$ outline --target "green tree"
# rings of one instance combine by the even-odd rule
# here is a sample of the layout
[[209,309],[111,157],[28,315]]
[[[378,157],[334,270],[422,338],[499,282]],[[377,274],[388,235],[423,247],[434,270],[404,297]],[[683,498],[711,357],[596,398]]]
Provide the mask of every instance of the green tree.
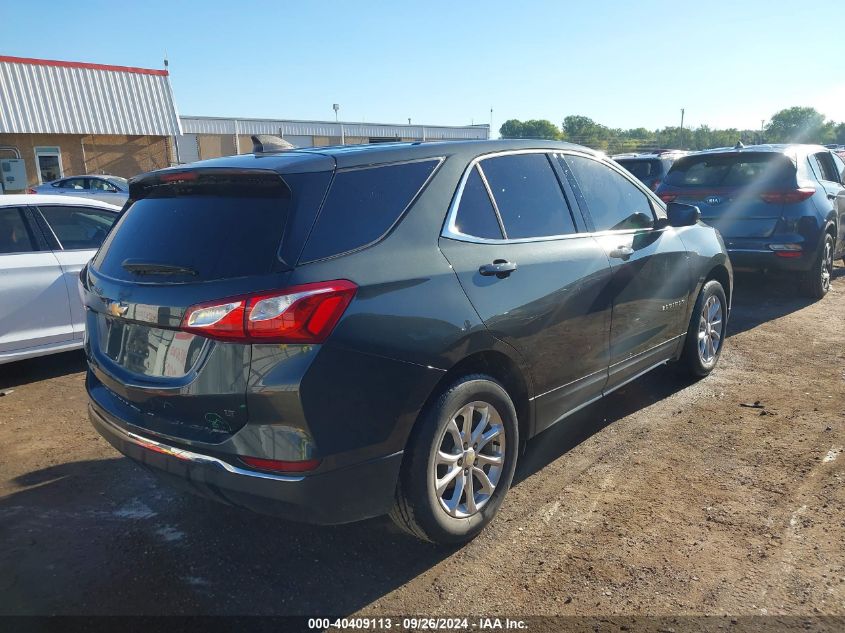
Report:
[[517,119],[509,119],[502,124],[499,131],[501,138],[523,138],[523,130],[524,126],[523,122]]
[[523,138],[542,139],[556,140],[560,138],[561,134],[559,128],[554,124],[547,120],[528,120],[523,123]]
[[580,115],[570,115],[564,118],[563,125],[563,131],[566,139],[574,143],[580,144],[597,149],[607,149],[609,142],[613,135],[611,131],[605,126],[597,123],[588,117]]
[[800,107],[796,106],[782,110],[774,114],[765,129],[767,140],[771,142],[793,142],[816,143],[827,142],[833,135],[833,123],[825,121],[825,116],[811,107]]

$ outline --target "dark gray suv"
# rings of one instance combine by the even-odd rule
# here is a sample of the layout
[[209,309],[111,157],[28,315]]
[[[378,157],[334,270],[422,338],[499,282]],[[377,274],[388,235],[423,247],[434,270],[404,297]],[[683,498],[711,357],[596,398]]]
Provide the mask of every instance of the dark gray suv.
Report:
[[580,146],[544,141],[491,141],[320,148],[236,156],[150,173],[131,181],[129,202],[95,258],[80,276],[87,315],[88,390],[92,423],[117,449],[177,485],[224,502],[305,521],[341,523],[388,513],[410,533],[441,544],[473,538],[495,515],[511,482],[517,458],[526,440],[652,368],[673,360],[697,377],[710,373],[720,356],[730,304],[733,274],[719,233],[697,222],[698,209],[685,205],[667,206],[614,162]]

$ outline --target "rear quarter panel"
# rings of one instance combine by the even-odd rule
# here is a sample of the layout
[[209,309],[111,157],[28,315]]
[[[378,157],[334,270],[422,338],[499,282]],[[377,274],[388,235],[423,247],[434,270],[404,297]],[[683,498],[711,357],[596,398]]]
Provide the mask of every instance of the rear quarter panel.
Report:
[[729,285],[725,290],[730,308],[733,292],[733,270],[726,249],[724,241],[718,231],[710,226],[699,223],[695,225],[677,229],[677,233],[687,250],[691,273],[691,283],[689,299],[687,303],[687,322],[689,321],[695,301],[704,284],[716,269],[722,267],[728,272]]

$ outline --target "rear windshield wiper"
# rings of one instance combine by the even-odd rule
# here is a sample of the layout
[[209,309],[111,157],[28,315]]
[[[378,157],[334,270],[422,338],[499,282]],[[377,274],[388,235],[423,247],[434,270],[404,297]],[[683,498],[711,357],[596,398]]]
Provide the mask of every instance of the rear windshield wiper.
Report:
[[195,276],[199,273],[192,268],[176,265],[158,263],[127,259],[122,263],[122,267],[128,271],[140,275],[178,275],[182,274]]

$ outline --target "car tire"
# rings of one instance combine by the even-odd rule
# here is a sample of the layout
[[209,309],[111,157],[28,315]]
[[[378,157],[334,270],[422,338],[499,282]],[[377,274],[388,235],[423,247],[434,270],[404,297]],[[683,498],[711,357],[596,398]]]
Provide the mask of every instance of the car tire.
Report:
[[716,280],[710,280],[705,283],[700,292],[693,308],[684,344],[684,348],[678,366],[681,371],[697,378],[707,376],[716,366],[724,344],[727,321],[727,302],[723,286]]
[[809,298],[816,300],[822,299],[828,292],[830,288],[833,270],[833,248],[834,250],[833,238],[829,233],[825,233],[823,242],[817,257],[809,271],[805,273],[801,281],[801,290],[803,295]]
[[[476,374],[462,377],[445,388],[423,412],[418,420],[405,451],[394,503],[390,516],[399,527],[417,538],[442,545],[460,544],[472,540],[493,520],[512,482],[519,445],[519,435],[516,409],[506,390],[490,376]],[[470,485],[473,493],[471,502],[469,492]]]

